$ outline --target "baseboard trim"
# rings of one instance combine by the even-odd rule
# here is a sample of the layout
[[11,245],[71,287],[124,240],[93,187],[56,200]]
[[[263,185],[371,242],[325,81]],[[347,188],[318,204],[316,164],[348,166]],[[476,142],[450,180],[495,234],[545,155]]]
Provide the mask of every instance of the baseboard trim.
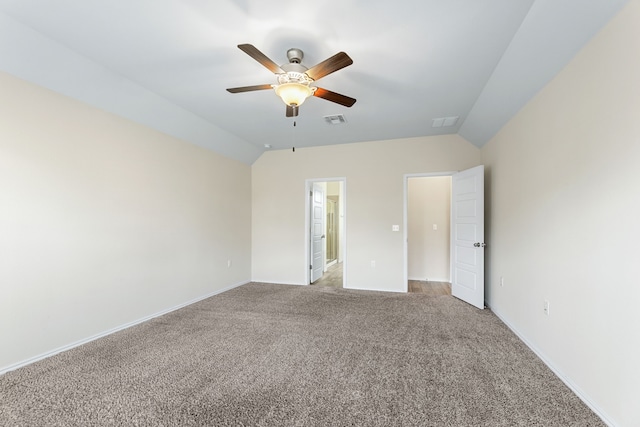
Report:
[[256,280],[252,280],[252,283],[261,284],[267,284],[272,285],[270,284],[277,285],[296,286],[306,286],[310,284],[298,283],[292,283],[276,282],[272,281]]
[[406,291],[404,290],[397,290],[381,289],[362,287],[353,287],[347,286],[349,287],[344,287],[343,289],[353,290],[362,291],[383,292],[390,293],[406,293]]
[[433,282],[440,282],[451,283],[451,280],[449,279],[435,278],[428,278],[428,280],[425,280],[425,278],[416,278],[408,277],[408,280],[422,281]]
[[599,406],[594,403],[585,392],[568,377],[549,360],[542,351],[525,338],[525,336],[519,332],[519,330],[509,323],[503,315],[498,311],[488,306],[488,303],[487,305],[491,310],[511,331],[517,335],[520,340],[524,342],[549,369],[568,387],[609,427],[616,427],[616,425]]
[[214,291],[186,302],[122,325],[112,328],[108,330],[57,348],[14,364],[0,368],[0,375],[20,368],[63,352],[90,342],[155,318],[169,313],[214,296],[251,282],[249,281],[243,281]]

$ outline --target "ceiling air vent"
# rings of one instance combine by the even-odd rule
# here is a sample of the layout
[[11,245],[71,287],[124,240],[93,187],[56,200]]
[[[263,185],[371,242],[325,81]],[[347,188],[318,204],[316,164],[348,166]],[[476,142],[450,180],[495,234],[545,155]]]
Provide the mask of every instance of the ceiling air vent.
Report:
[[438,118],[432,119],[432,127],[436,128],[437,127],[448,127],[453,126],[457,123],[459,116],[451,116],[453,117],[448,117]]
[[324,116],[324,119],[328,124],[333,125],[337,125],[346,123],[346,119],[345,119],[344,115],[340,114],[336,115],[334,115]]

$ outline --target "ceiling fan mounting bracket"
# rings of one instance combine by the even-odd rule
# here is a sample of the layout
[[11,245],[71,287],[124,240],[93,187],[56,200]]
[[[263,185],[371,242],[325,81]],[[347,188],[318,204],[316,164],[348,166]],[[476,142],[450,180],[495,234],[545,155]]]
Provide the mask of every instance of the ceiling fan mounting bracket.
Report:
[[301,63],[304,56],[304,54],[302,50],[297,48],[292,48],[287,51],[287,57],[290,63],[300,64]]

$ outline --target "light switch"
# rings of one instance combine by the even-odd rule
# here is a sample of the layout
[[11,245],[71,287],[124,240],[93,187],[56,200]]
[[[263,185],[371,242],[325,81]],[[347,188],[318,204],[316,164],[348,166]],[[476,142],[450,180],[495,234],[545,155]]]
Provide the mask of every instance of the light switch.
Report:
[[437,230],[438,228],[437,224],[433,224],[433,230]]
[[399,225],[392,225],[392,231],[399,231],[400,228]]

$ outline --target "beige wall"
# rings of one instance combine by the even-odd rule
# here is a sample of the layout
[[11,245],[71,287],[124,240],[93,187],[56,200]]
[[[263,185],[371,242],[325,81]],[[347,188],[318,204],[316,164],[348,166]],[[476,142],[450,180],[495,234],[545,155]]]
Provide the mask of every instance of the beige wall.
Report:
[[[392,232],[392,224],[403,225],[404,174],[461,170],[480,164],[480,150],[456,135],[372,142],[281,151],[267,152],[252,166],[252,278],[256,281],[302,284],[306,281],[307,256],[305,252],[305,179],[346,177],[345,199],[346,213],[346,247],[345,254],[347,287],[393,291],[404,291],[403,230]],[[371,261],[376,261],[376,268],[371,268]]]
[[[638,260],[640,236],[640,41],[640,1],[634,0],[595,37],[552,82],[537,95],[482,151],[483,161],[487,167],[487,193],[488,247],[487,290],[489,306],[523,337],[614,426],[640,426],[638,403],[640,396],[640,264]],[[550,316],[543,314],[543,300],[550,301]],[[504,288],[499,283],[501,275],[504,279]]]
[[250,280],[250,167],[206,150],[162,134],[4,74],[0,74],[0,349],[0,370],[101,333],[243,282]]
[[[451,176],[444,177],[412,177],[408,179],[407,189],[408,197],[407,209],[408,231],[408,280],[422,280],[450,282],[450,217],[451,195]],[[435,223],[437,230],[432,229]]]

